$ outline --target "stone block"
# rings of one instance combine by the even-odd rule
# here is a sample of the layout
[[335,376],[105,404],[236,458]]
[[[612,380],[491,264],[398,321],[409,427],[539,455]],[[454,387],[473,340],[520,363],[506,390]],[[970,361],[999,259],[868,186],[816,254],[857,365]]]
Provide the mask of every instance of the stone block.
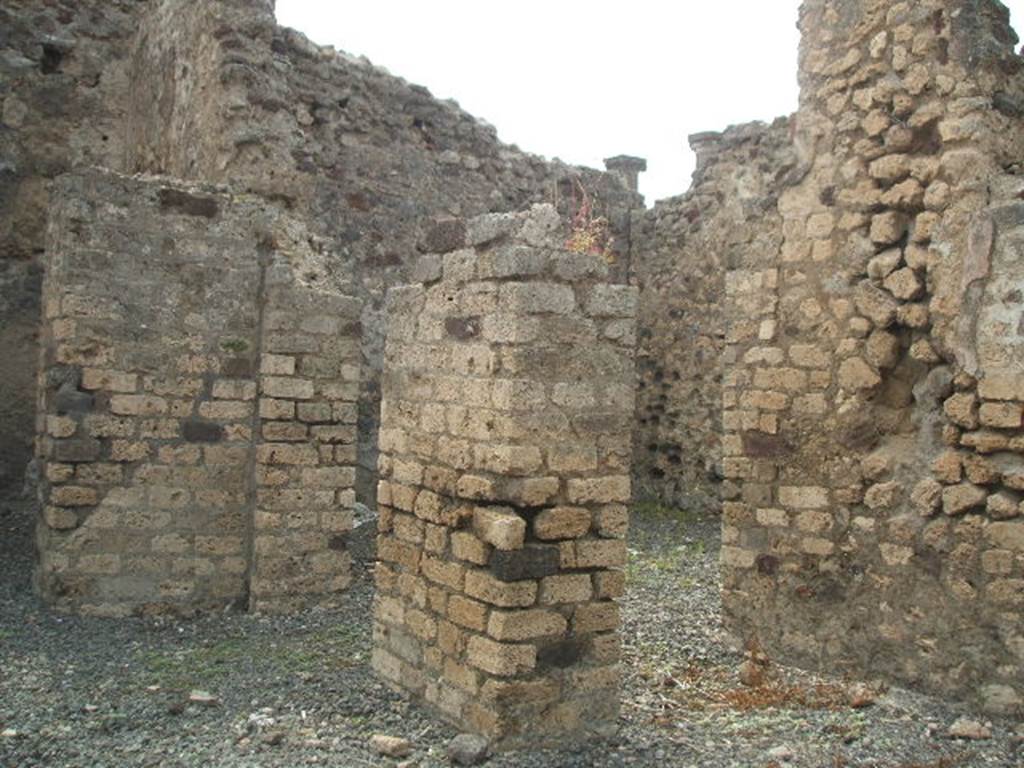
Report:
[[85,368],[82,372],[82,388],[86,390],[100,390],[119,393],[135,393],[138,388],[139,378],[138,374],[108,370]]
[[573,613],[572,624],[573,631],[578,635],[594,632],[611,631],[617,629],[620,623],[619,614],[619,607],[617,603],[609,601],[594,602],[577,605]]
[[978,395],[987,400],[1015,400],[1024,401],[1024,379],[1019,372],[1007,373],[1000,372],[998,373],[989,373],[982,377],[978,384]]
[[237,379],[222,379],[214,382],[212,389],[212,394],[214,398],[227,400],[250,401],[255,399],[256,395],[256,384],[254,381]]
[[537,579],[557,573],[560,566],[560,555],[558,546],[535,544],[527,544],[522,549],[508,550],[496,549],[490,556],[489,568],[494,577],[503,582],[512,582]]
[[539,602],[544,605],[585,602],[591,598],[593,591],[590,575],[585,574],[559,574],[542,579],[540,583]]
[[995,522],[988,525],[985,529],[986,540],[994,547],[1017,552],[1024,552],[1024,522]]
[[287,377],[265,376],[261,379],[261,391],[266,397],[297,400],[307,400],[313,397],[315,393],[314,383],[307,379]]
[[481,632],[485,631],[487,623],[488,605],[459,595],[453,595],[449,600],[447,606],[447,616],[452,622],[468,629]]
[[556,611],[543,609],[504,611],[496,610],[491,612],[487,627],[488,634],[495,639],[501,641],[523,641],[552,636],[560,636],[566,632],[568,624],[564,616]]
[[537,591],[537,583],[532,581],[512,582],[504,582],[499,580],[486,571],[468,570],[465,579],[465,592],[469,596],[489,604],[501,607],[528,607],[533,605],[536,599]]
[[509,677],[532,671],[536,664],[536,648],[532,645],[501,643],[476,635],[469,639],[467,646],[467,661],[472,666],[494,675],[502,677]]
[[636,316],[639,295],[635,287],[624,285],[598,285],[592,289],[586,299],[585,306],[586,313],[593,317],[614,317],[627,318]]
[[503,284],[500,290],[500,302],[513,313],[538,314],[553,314],[564,315],[572,312],[575,307],[575,295],[571,287],[554,283],[511,283]]
[[878,372],[869,364],[859,357],[852,357],[843,361],[839,368],[838,379],[840,386],[850,391],[869,390],[878,386],[882,380]]
[[985,505],[988,494],[984,488],[968,483],[963,483],[951,486],[944,489],[942,496],[943,511],[948,515],[961,515],[971,510]]
[[480,539],[500,550],[511,550],[523,548],[526,530],[526,521],[509,508],[499,508],[477,507],[473,511],[473,530]]
[[479,565],[487,565],[492,548],[471,533],[463,531],[452,532],[451,538],[452,554],[456,558]]
[[986,402],[979,407],[979,419],[982,426],[1005,429],[1020,429],[1024,424],[1024,406],[1020,403],[998,402]]
[[783,486],[778,489],[780,503],[786,507],[793,509],[819,509],[828,506],[828,490],[822,487],[808,486]]
[[872,242],[881,245],[891,245],[899,242],[907,232],[908,221],[905,215],[897,211],[888,211],[873,216],[871,220],[870,235]]
[[58,506],[69,507],[91,506],[98,503],[99,497],[96,489],[82,486],[66,485],[68,486],[56,486],[50,490],[50,499],[51,503]]
[[591,514],[588,509],[581,507],[553,507],[542,511],[534,518],[532,526],[534,535],[539,539],[546,540],[572,539],[581,537],[589,531],[591,523]]
[[99,441],[91,439],[75,439],[73,440],[59,440],[54,443],[53,458],[57,461],[67,463],[83,463],[95,461],[101,456],[102,446]]
[[581,539],[569,544],[574,544],[574,564],[569,567],[582,569],[589,568],[623,568],[626,563],[626,543],[622,540],[597,540]]
[[110,397],[110,411],[116,415],[139,416],[151,416],[162,415],[168,411],[168,403],[166,399],[150,395],[135,395],[121,394]]
[[863,281],[857,285],[854,295],[854,299],[858,312],[869,320],[878,328],[885,328],[892,324],[896,318],[899,304],[893,296],[877,287],[870,281]]
[[276,376],[290,376],[294,375],[296,368],[296,359],[294,356],[265,353],[260,356],[260,373],[265,375]]
[[1021,512],[1022,497],[1018,494],[1007,491],[1001,491],[988,497],[986,504],[986,509],[991,518],[995,520],[1004,520],[1014,518],[1020,516]]
[[573,504],[601,503],[629,502],[631,498],[631,480],[629,475],[623,476],[609,476],[598,478],[570,479],[568,483],[567,498]]

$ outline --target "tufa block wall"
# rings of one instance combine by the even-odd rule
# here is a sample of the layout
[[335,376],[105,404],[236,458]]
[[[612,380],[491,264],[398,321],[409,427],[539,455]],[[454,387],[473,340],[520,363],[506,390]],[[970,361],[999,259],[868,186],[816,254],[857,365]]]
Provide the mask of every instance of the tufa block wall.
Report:
[[495,129],[448,102],[437,101],[426,89],[396,78],[366,61],[314,44],[297,32],[276,26],[271,11],[244,0],[156,0],[141,22],[132,57],[133,85],[125,162],[129,170],[166,173],[183,178],[215,181],[257,192],[309,222],[311,229],[328,241],[334,268],[351,276],[355,292],[362,300],[362,346],[366,373],[360,411],[359,498],[371,504],[376,486],[376,448],[385,319],[383,303],[387,287],[407,281],[423,237],[422,222],[436,215],[467,217],[492,211],[519,210],[533,203],[557,202],[564,213],[571,207],[573,179],[579,179],[609,220],[616,235],[614,275],[623,281],[628,269],[630,209],[643,205],[618,175],[570,167],[519,151],[498,141]]
[[27,0],[11,0],[0,7],[0,355],[5,362],[4,376],[0,376],[0,428],[5,436],[0,443],[0,496],[22,491],[33,450],[36,370],[44,242],[50,193],[48,180],[79,165],[118,167],[122,151],[119,126],[124,124],[122,95],[128,88],[124,48],[133,31],[132,13],[139,5],[133,0],[111,0],[102,4],[102,14],[88,3],[68,2],[46,4]]
[[801,105],[794,124],[799,177],[778,198],[784,240],[775,258],[756,253],[726,276],[730,318],[723,397],[725,501],[723,512],[723,598],[732,626],[747,642],[799,663],[890,677],[945,694],[977,695],[990,710],[1018,714],[1024,702],[1022,602],[1024,598],[1024,522],[1020,522],[1024,472],[1021,264],[1024,80],[1004,6],[988,0],[901,2],[808,0],[801,11]]
[[[533,202],[558,201],[563,211],[571,206],[572,179],[579,178],[612,221],[619,258],[613,271],[622,280],[628,268],[629,210],[642,204],[619,176],[547,161],[499,142],[493,127],[364,60],[313,43],[297,32],[277,26],[268,0],[85,0],[46,3],[12,0],[0,8],[0,315],[0,351],[7,360],[34,360],[45,224],[52,179],[73,168],[100,166],[118,171],[156,173],[259,193],[324,238],[332,268],[351,277],[352,291],[362,301],[362,352],[365,362],[359,420],[359,494],[369,504],[375,491],[377,414],[383,342],[383,299],[387,287],[405,280],[421,237],[421,221],[436,214],[467,216],[490,211],[517,210]],[[0,447],[0,491],[20,491],[31,449],[34,384],[30,365],[15,365],[13,374],[0,380],[0,426],[12,437]]]
[[630,478],[630,427],[634,403],[633,354],[636,289],[607,282],[607,264],[598,256],[565,252],[559,216],[551,206],[538,206],[529,213],[440,222],[433,239],[444,252],[422,257],[414,273],[420,282],[391,290],[381,431],[380,502],[374,666],[385,679],[424,700],[461,727],[487,735],[505,747],[570,738],[613,725],[617,712],[618,607],[613,599],[622,594]]
[[780,119],[769,126],[759,123],[733,127],[722,133],[706,133],[689,137],[697,156],[697,167],[689,193],[658,202],[651,210],[633,213],[631,280],[640,290],[637,370],[638,380],[634,465],[635,497],[690,509],[717,509],[721,476],[721,383],[727,314],[725,308],[726,271],[752,259],[773,257],[782,242],[781,221],[776,208],[780,179],[795,166],[790,120]]
[[41,464],[38,587],[58,609],[105,615],[191,611],[235,604],[279,610],[326,599],[345,587],[350,573],[343,535],[350,528],[354,478],[355,403],[358,387],[357,305],[332,284],[315,242],[304,228],[256,200],[235,198],[217,190],[152,179],[130,179],[102,171],[62,177],[51,214],[47,248],[37,448]]

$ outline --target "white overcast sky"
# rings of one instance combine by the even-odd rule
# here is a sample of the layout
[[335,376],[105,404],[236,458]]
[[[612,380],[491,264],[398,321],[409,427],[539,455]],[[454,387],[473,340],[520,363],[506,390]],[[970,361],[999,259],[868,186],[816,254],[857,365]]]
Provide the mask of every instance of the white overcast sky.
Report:
[[[640,176],[647,203],[687,190],[694,160],[685,139],[689,134],[792,113],[796,108],[797,12],[800,0],[634,0],[614,3],[607,0],[519,0],[503,3],[468,0],[376,0],[354,3],[319,0],[277,0],[278,22],[302,31],[317,43],[363,56],[410,82],[426,86],[438,98],[453,98],[468,112],[496,126],[500,139],[531,152],[601,169],[603,158],[624,153],[648,159],[648,172]],[[1017,30],[1024,21],[1024,0],[1008,1]]]

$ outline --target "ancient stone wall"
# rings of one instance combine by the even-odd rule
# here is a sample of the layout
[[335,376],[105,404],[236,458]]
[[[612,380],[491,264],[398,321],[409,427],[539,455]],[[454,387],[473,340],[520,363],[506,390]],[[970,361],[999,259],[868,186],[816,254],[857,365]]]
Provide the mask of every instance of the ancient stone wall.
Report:
[[124,103],[120,95],[128,90],[124,48],[134,29],[131,14],[140,4],[131,0],[110,0],[101,4],[67,1],[48,3],[12,0],[0,6],[0,356],[6,363],[0,386],[0,495],[21,490],[32,449],[34,402],[34,376],[40,308],[41,267],[37,258],[43,249],[49,197],[48,180],[76,165],[102,165],[117,168],[122,153],[121,130]]
[[262,202],[164,180],[137,180],[100,171],[62,177],[56,188],[47,239],[38,449],[41,464],[38,586],[57,608],[111,616],[139,612],[185,612],[236,604],[271,611],[317,602],[344,589],[350,573],[343,535],[350,529],[354,479],[355,404],[358,387],[358,305],[333,281],[309,231]]
[[484,734],[504,747],[571,738],[612,725],[617,714],[618,609],[614,599],[622,594],[630,478],[630,427],[633,410],[636,289],[608,283],[608,267],[601,257],[564,251],[559,215],[548,205],[524,215],[494,215],[441,222],[430,239],[441,253],[422,256],[415,270],[416,283],[391,290],[381,430],[380,502],[374,666],[385,679],[423,699],[461,727]]
[[754,123],[689,138],[698,159],[691,189],[685,195],[660,201],[651,210],[634,213],[631,242],[631,280],[640,289],[637,405],[634,464],[636,498],[697,510],[718,508],[721,471],[721,380],[727,318],[724,305],[726,271],[762,253],[774,257],[781,242],[781,221],[777,212],[777,191],[795,163],[788,120],[780,119],[770,126]]
[[130,169],[227,183],[262,194],[310,221],[314,230],[329,240],[333,269],[352,276],[363,305],[363,350],[367,371],[360,418],[360,497],[371,502],[375,487],[379,378],[383,346],[383,300],[387,287],[407,279],[411,262],[422,239],[421,222],[435,215],[470,216],[490,211],[518,210],[537,202],[556,202],[564,212],[572,206],[575,177],[609,218],[616,236],[614,275],[624,281],[628,270],[629,210],[642,204],[621,173],[607,174],[552,163],[498,142],[495,129],[448,102],[438,101],[423,87],[408,84],[363,60],[314,44],[297,32],[276,26],[271,12],[244,0],[162,0],[143,18],[133,57],[133,90],[127,164]]
[[724,602],[733,627],[751,644],[802,663],[883,675],[953,695],[976,694],[993,711],[1019,712],[1023,702],[1021,597],[1024,593],[1022,404],[1020,255],[1024,82],[1005,8],[992,0],[903,2],[807,0],[801,14],[801,102],[794,135],[802,178],[783,192],[778,205],[785,240],[775,259],[756,253],[726,276],[730,318],[724,396]]
[[[40,268],[50,180],[71,168],[97,166],[223,183],[262,194],[310,223],[316,234],[327,238],[332,268],[351,277],[363,304],[363,354],[368,363],[361,408],[361,494],[371,502],[374,486],[383,297],[386,287],[404,279],[424,218],[439,213],[470,215],[491,210],[516,210],[532,202],[555,201],[568,210],[576,177],[611,217],[620,257],[615,273],[623,280],[627,270],[629,211],[641,201],[618,174],[606,174],[549,162],[498,142],[493,127],[366,62],[316,45],[294,31],[275,26],[270,0],[93,0],[47,3],[15,0],[0,9],[0,307],[0,349],[8,360],[32,360],[38,323]],[[29,365],[16,365],[14,374],[0,381],[0,424],[11,437],[0,448],[0,487],[20,489],[30,452],[33,391]]]

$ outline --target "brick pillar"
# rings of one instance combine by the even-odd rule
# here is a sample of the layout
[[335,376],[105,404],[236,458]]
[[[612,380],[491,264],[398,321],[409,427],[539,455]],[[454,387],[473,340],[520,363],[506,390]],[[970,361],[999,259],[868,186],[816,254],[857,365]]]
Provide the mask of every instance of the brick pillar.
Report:
[[607,283],[607,265],[600,257],[564,251],[560,221],[551,206],[537,206],[528,214],[489,215],[468,221],[442,221],[427,239],[437,252],[423,257],[414,274],[415,283],[391,290],[383,396],[379,495],[380,521],[373,667],[387,680],[429,703],[459,727],[486,735],[500,748],[570,739],[613,724],[618,708],[619,613],[615,598],[622,595],[634,392],[635,288]]

